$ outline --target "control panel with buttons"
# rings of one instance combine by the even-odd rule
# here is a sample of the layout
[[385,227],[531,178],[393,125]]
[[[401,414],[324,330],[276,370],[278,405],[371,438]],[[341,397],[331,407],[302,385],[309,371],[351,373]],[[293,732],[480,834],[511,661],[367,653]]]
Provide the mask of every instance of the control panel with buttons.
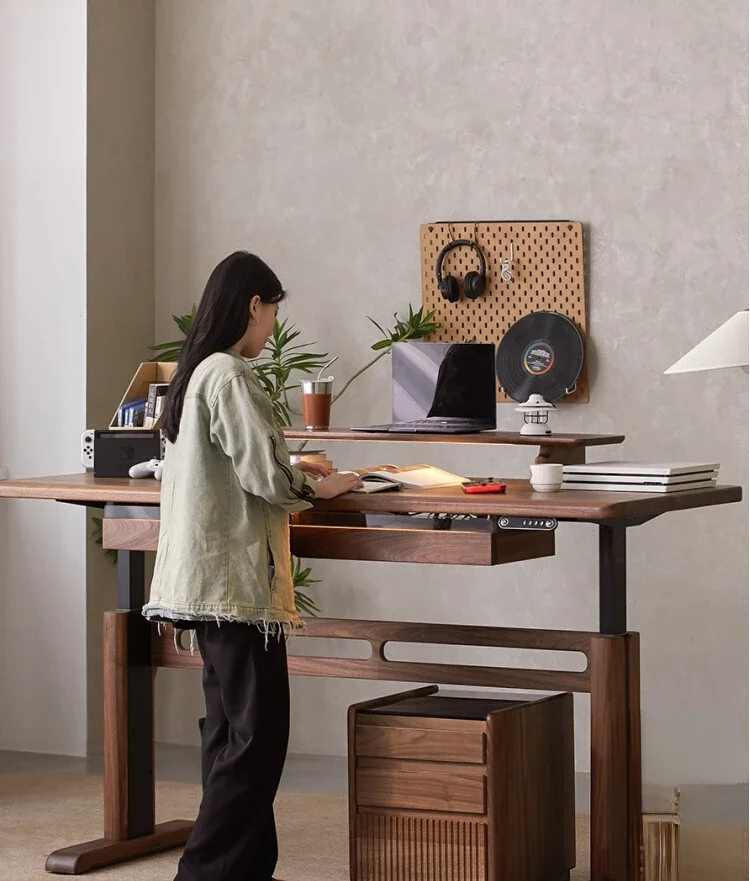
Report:
[[544,517],[530,517],[508,516],[503,515],[499,517],[498,524],[499,528],[509,530],[527,530],[552,531],[556,529],[558,521],[554,518]]

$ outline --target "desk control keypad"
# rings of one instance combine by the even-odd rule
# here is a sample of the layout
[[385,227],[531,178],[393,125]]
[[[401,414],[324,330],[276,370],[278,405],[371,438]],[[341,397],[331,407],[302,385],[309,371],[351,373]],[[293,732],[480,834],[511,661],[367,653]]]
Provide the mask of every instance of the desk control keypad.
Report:
[[549,518],[509,516],[502,515],[498,521],[498,525],[501,529],[510,530],[523,530],[554,531],[557,526],[557,520],[553,518]]

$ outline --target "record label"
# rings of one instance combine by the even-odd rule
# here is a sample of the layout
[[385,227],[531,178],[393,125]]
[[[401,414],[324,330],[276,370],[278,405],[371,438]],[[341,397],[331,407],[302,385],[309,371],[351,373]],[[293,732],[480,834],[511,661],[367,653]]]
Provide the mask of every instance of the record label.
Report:
[[547,402],[554,403],[573,391],[583,365],[584,351],[583,339],[576,325],[567,317],[557,312],[542,310],[524,315],[508,329],[499,343],[496,359],[496,370],[499,382],[505,393],[522,404],[533,394],[540,394]]
[[528,373],[537,376],[547,373],[552,367],[555,361],[555,356],[552,348],[549,344],[542,340],[537,340],[528,346],[523,356],[523,364]]

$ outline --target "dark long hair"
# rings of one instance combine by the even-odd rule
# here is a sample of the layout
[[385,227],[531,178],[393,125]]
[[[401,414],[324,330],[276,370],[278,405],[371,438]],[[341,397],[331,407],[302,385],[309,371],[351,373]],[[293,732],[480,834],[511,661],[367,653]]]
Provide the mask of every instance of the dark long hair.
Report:
[[286,295],[277,276],[260,258],[245,251],[237,251],[222,260],[211,273],[204,290],[191,328],[182,349],[177,369],[170,384],[164,404],[163,431],[169,441],[174,442],[178,435],[184,400],[189,381],[196,367],[211,354],[227,350],[236,344],[246,332],[249,320],[249,309],[252,298],[257,295],[265,303],[279,303]]

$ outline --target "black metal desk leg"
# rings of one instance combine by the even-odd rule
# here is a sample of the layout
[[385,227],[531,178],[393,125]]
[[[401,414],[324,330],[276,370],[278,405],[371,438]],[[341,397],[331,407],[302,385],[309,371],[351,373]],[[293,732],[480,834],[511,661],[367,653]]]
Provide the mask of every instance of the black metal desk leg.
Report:
[[122,807],[122,796],[125,795],[126,810],[116,809],[111,813],[120,814],[110,824],[109,835],[128,838],[151,834],[154,830],[153,677],[151,663],[151,627],[141,613],[145,598],[145,553],[141,551],[122,551],[118,551],[118,612],[128,612],[123,623],[125,632],[118,638],[126,643],[119,646],[125,657],[119,659],[126,664],[125,705],[118,713],[119,740],[126,754],[119,757],[118,768],[108,768],[118,774],[125,770],[127,791],[118,799]]
[[118,574],[117,607],[120,612],[127,611],[126,636],[127,680],[123,721],[127,730],[122,742],[127,754],[121,757],[118,773],[122,771],[123,761],[127,770],[126,816],[120,816],[110,824],[109,834],[116,834],[120,837],[133,837],[154,833],[153,705],[153,679],[150,654],[150,626],[141,614],[146,592],[145,575],[145,552],[120,550],[118,554]]
[[145,551],[127,551],[119,550],[118,555],[118,573],[117,606],[118,611],[141,610],[146,601],[145,596]]
[[600,612],[600,633],[605,634],[624,634],[627,630],[626,548],[626,526],[619,524],[599,526],[599,590]]

